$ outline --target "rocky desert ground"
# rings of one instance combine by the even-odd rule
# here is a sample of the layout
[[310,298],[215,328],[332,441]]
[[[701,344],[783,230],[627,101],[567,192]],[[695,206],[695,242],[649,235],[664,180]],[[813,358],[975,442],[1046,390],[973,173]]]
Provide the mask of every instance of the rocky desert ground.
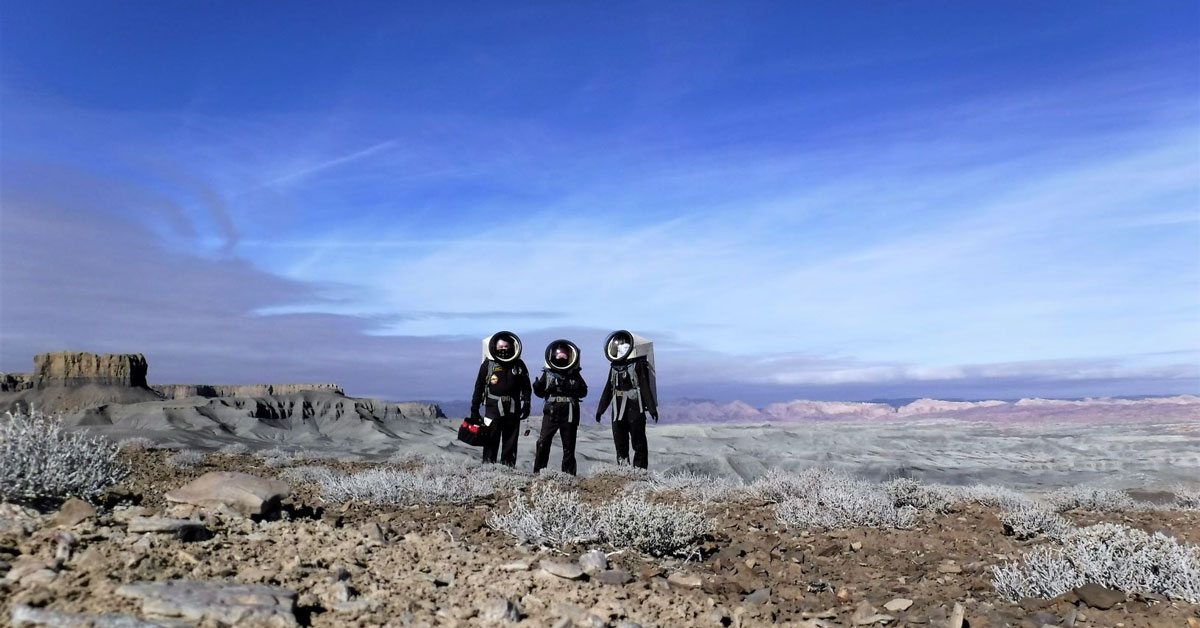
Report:
[[[1190,399],[949,407],[928,402],[910,416],[867,407],[864,418],[651,426],[651,472],[609,466],[608,426],[587,425],[580,433],[581,476],[529,472],[534,434],[525,438],[516,470],[477,464],[477,451],[453,440],[456,422],[431,405],[349,399],[336,389],[172,387],[169,395],[138,382],[137,361],[111,361],[81,381],[39,382],[10,394],[67,404],[59,417],[20,411],[0,418],[0,624],[23,626],[754,626],[1103,627],[1200,626],[1200,432]],[[1030,419],[1031,406],[1044,408],[1044,421]],[[945,416],[946,411],[982,414],[970,419]],[[79,372],[68,360],[60,372]]]

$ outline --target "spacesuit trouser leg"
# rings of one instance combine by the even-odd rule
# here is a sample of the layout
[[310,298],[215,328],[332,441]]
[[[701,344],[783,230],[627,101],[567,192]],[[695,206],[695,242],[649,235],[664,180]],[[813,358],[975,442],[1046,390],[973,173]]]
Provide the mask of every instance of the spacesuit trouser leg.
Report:
[[514,416],[511,416],[501,420],[500,424],[501,428],[500,430],[503,438],[503,447],[500,454],[500,462],[506,466],[515,467],[517,459],[518,442],[519,438],[521,421]]
[[536,473],[547,466],[554,433],[560,429],[560,422],[551,416],[548,410],[543,417],[535,452],[534,472]]
[[482,449],[482,463],[493,463],[497,462],[497,455],[500,449],[501,437],[501,420],[497,410],[488,406],[485,410],[485,417],[491,419],[491,423],[486,441]]
[[627,420],[619,418],[612,422],[612,429],[617,458],[617,465],[629,464],[629,429]]
[[571,422],[568,418],[560,425],[560,433],[561,443],[563,448],[562,471],[572,475],[576,475],[576,463],[575,450],[578,422]]
[[644,469],[648,468],[648,447],[646,435],[646,420],[644,414],[639,413],[627,419],[629,437],[634,451],[633,460],[633,466]]

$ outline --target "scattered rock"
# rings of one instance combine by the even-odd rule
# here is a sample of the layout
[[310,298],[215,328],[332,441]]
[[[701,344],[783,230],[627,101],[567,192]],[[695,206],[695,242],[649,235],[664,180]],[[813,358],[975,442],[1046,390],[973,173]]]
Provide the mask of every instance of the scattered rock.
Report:
[[575,580],[582,578],[585,574],[584,570],[577,563],[571,562],[549,561],[543,560],[540,565],[542,570],[557,577],[566,579]]
[[1074,590],[1075,595],[1084,603],[1090,607],[1102,610],[1106,610],[1125,600],[1126,596],[1123,592],[1110,589],[1103,586],[1097,583],[1089,583],[1075,589]]
[[965,609],[962,604],[956,602],[951,613],[948,623],[948,628],[962,628],[965,614]]
[[181,618],[196,622],[207,621],[235,625],[248,622],[260,622],[265,625],[282,626],[293,626],[297,624],[294,614],[296,593],[292,590],[271,586],[183,580],[169,580],[161,582],[145,582],[123,585],[116,590],[117,595],[141,599],[143,613],[152,617]]
[[962,573],[962,568],[955,562],[951,560],[947,560],[938,565],[937,570],[939,573],[948,574],[958,574]]
[[156,622],[142,620],[134,616],[113,614],[91,615],[60,612],[41,609],[21,604],[13,606],[10,618],[14,627],[31,626],[49,628],[161,628],[172,625]]
[[504,621],[519,622],[523,618],[523,614],[515,602],[506,598],[500,598],[484,604],[479,610],[479,615],[485,620],[492,622],[499,622]]
[[632,576],[629,572],[619,569],[612,569],[596,573],[592,578],[596,581],[604,584],[615,585],[619,586],[627,584],[633,580]]
[[751,604],[765,604],[770,600],[771,592],[771,588],[761,588],[746,596],[745,595],[744,602]]
[[182,487],[166,493],[164,497],[170,502],[191,504],[202,507],[213,508],[224,505],[231,508],[243,516],[264,515],[278,508],[279,502],[290,494],[290,488],[286,483],[276,480],[263,478],[239,472],[213,471],[205,474]]
[[500,565],[499,569],[510,572],[523,571],[528,571],[531,567],[530,563],[526,561],[513,561]]
[[856,552],[862,549],[863,547],[863,543],[861,542],[855,542],[851,543],[851,549]]
[[608,560],[606,555],[603,551],[597,550],[592,550],[582,555],[579,559],[579,563],[584,572],[591,575],[608,568]]
[[207,532],[204,524],[195,520],[154,517],[141,517],[130,520],[126,529],[132,533],[177,533],[181,535],[187,533],[194,534],[198,532]]
[[95,516],[97,511],[93,506],[84,501],[77,498],[70,498],[61,506],[52,523],[57,527],[69,528]]
[[70,532],[65,530],[58,532],[55,536],[56,548],[55,559],[61,563],[68,561],[71,555],[73,549],[77,543],[76,537]]
[[832,543],[825,546],[821,549],[817,551],[817,556],[826,557],[834,556],[842,551],[842,545],[837,543]]
[[703,583],[702,579],[698,575],[679,572],[675,572],[670,575],[667,580],[668,584],[677,588],[690,589],[696,589],[701,587]]
[[53,580],[54,576],[61,567],[61,562],[56,560],[47,560],[34,557],[25,557],[16,561],[5,576],[5,582],[26,586],[36,583],[47,583]]
[[901,612],[906,610],[913,605],[913,600],[902,598],[895,598],[884,605],[885,610],[892,612]]
[[649,566],[640,571],[639,578],[642,580],[649,580],[664,575],[664,571],[661,567],[655,566]]
[[881,614],[872,606],[867,601],[861,601],[850,618],[853,625],[870,625],[876,623],[887,623],[894,619],[892,615]]
[[849,602],[851,599],[851,595],[849,591],[845,588],[840,588],[836,593],[836,597],[840,602],[845,603]]
[[361,534],[369,540],[382,544],[387,543],[387,537],[383,528],[379,523],[372,521],[363,524],[359,529]]

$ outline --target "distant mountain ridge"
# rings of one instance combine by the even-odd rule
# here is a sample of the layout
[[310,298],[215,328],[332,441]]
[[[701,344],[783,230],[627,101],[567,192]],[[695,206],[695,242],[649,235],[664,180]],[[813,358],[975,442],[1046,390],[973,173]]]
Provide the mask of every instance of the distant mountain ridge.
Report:
[[[1169,397],[1075,399],[1071,400],[1032,398],[1013,400],[960,401],[925,398],[913,400],[898,406],[882,401],[863,402],[795,400],[756,407],[746,402],[682,399],[660,402],[660,421],[675,423],[709,423],[826,421],[841,420],[878,420],[924,418],[947,418],[993,420],[1024,420],[1044,416],[1058,417],[1067,420],[1084,419],[1090,414],[1116,418],[1122,413],[1155,412],[1157,416],[1166,415],[1200,419],[1200,396],[1182,395]],[[449,417],[464,417],[469,411],[469,402],[465,401],[438,402]],[[581,412],[585,419],[594,416],[597,405],[594,400],[585,400]],[[533,414],[539,416],[543,402],[535,399]]]

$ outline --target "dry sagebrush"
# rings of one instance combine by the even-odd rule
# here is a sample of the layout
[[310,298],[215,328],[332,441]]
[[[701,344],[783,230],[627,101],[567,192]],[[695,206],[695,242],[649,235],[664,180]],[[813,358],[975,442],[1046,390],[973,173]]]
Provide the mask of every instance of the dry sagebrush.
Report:
[[715,529],[715,521],[699,513],[672,505],[649,502],[639,495],[623,494],[600,506],[592,506],[580,501],[578,494],[549,484],[537,486],[528,496],[515,496],[508,513],[491,515],[488,525],[506,533],[520,541],[550,547],[561,547],[574,543],[599,540],[617,549],[629,549],[654,556],[688,556],[694,552],[697,545]]
[[733,480],[686,471],[665,473],[657,472],[648,473],[644,478],[625,485],[625,491],[632,494],[676,494],[690,501],[702,503],[721,502],[737,502],[746,499],[749,495],[748,487],[739,480]]
[[190,468],[205,462],[207,458],[207,454],[203,452],[192,450],[182,450],[168,457],[165,464],[171,468],[180,469]]
[[702,540],[713,532],[716,522],[702,514],[672,505],[648,502],[640,496],[632,494],[624,494],[602,506],[598,512],[597,526],[601,538],[607,543],[618,549],[630,548],[636,551],[653,556],[678,556],[685,557],[691,555]]
[[561,490],[551,484],[538,486],[526,496],[518,496],[513,499],[508,513],[491,515],[487,522],[490,527],[504,532],[522,542],[549,547],[558,547],[597,539],[599,535],[596,524],[596,513],[594,508],[581,502],[577,493]]
[[150,439],[143,437],[132,437],[121,440],[117,443],[118,449],[123,452],[132,451],[144,451],[154,448],[154,443]]
[[802,527],[815,526],[829,529],[855,527],[908,528],[915,523],[916,509],[911,506],[897,507],[891,494],[880,485],[857,479],[843,473],[821,469],[808,469],[792,474],[773,470],[754,483],[751,488],[752,492],[765,501],[776,503],[776,516],[780,522],[790,527]]
[[51,502],[70,497],[91,499],[102,489],[124,479],[129,473],[128,467],[118,460],[119,446],[104,439],[64,431],[60,422],[39,412],[27,414],[8,414],[0,419],[0,501],[30,503]]
[[1034,548],[1019,561],[993,567],[993,584],[1000,595],[1014,601],[1027,597],[1052,598],[1090,581],[1129,593],[1157,594],[1200,604],[1200,547],[1183,544],[1161,533],[1153,534],[1119,525],[1106,523],[1071,530],[1063,535],[1059,546]]
[[528,475],[506,469],[489,469],[466,473],[449,474],[420,468],[411,470],[382,467],[347,475],[332,475],[317,481],[324,499],[334,502],[359,501],[381,504],[403,505],[445,503],[464,503],[475,499],[492,495],[497,491],[526,485],[531,479]]
[[1011,510],[1003,511],[999,516],[1004,529],[1004,535],[1013,536],[1019,540],[1027,540],[1042,535],[1052,538],[1060,538],[1073,527],[1070,522],[1057,513],[1036,504],[1022,504]]

